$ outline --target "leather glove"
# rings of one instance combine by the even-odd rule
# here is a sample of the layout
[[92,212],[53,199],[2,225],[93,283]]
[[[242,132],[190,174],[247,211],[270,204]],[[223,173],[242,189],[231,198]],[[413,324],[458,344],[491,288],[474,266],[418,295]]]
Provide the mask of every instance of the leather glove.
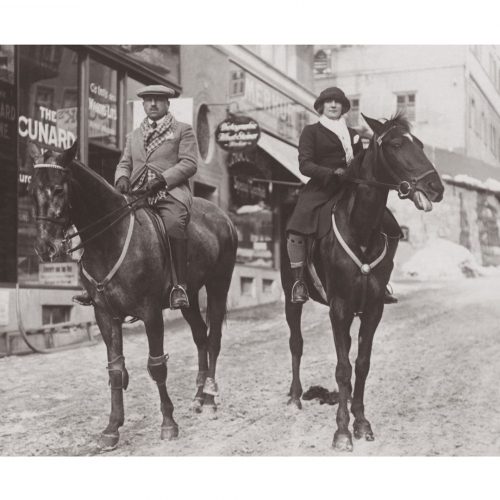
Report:
[[128,194],[130,191],[130,182],[129,178],[125,176],[121,176],[116,183],[115,187],[120,193],[124,194]]
[[166,181],[162,178],[156,177],[148,182],[145,188],[148,193],[150,196],[154,195],[164,187],[166,186]]
[[333,174],[336,178],[341,180],[345,178],[347,173],[346,170],[346,169],[339,167],[340,168],[336,168],[333,172]]

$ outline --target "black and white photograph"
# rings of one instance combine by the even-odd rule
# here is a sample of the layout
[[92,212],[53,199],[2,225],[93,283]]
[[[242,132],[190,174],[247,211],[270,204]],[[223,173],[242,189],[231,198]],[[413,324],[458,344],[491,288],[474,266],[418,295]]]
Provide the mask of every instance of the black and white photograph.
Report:
[[[159,464],[202,457],[218,483],[224,480],[220,460],[272,459],[280,470],[287,459],[318,459],[321,472],[340,463],[360,468],[366,458],[409,459],[472,458],[471,465],[500,455],[500,96],[500,37],[457,39],[359,41],[355,36],[327,36],[328,17],[340,25],[347,19],[313,4],[317,26],[296,44],[293,37],[235,37],[202,36],[189,44],[189,38],[155,34],[96,36],[61,39],[0,37],[0,460],[81,458],[90,461],[152,457]],[[188,18],[168,18],[145,5],[137,13],[137,25],[188,23]],[[235,13],[226,15],[224,23],[242,21]],[[247,498],[234,487],[233,495],[218,498]],[[60,13],[51,26],[63,24]]]

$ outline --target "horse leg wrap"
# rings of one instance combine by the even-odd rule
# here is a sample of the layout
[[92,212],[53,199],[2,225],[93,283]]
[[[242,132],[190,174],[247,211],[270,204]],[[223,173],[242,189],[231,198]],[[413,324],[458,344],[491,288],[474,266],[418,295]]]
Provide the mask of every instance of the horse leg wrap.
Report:
[[169,357],[168,353],[157,357],[148,356],[147,370],[149,374],[153,381],[155,381],[158,386],[162,385],[166,385],[167,371],[167,361]]
[[214,396],[218,396],[219,394],[218,390],[218,386],[214,379],[210,377],[207,377],[204,384],[203,393],[206,394]]
[[290,233],[287,237],[287,249],[290,261],[291,268],[295,268],[304,266],[306,257],[306,244],[304,236],[296,234]]
[[[109,384],[112,390],[126,390],[128,386],[129,376],[125,366],[125,360],[124,356],[119,356],[113,360],[108,363],[107,367],[109,378]],[[122,376],[115,376],[117,372]]]
[[207,376],[208,371],[199,371],[197,375],[196,382],[196,386],[198,387],[202,387],[206,384],[205,383]]

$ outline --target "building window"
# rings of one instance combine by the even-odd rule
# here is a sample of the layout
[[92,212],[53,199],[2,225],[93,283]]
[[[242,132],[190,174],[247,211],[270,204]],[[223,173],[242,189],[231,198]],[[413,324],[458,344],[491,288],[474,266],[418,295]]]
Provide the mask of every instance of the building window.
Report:
[[71,313],[72,306],[64,305],[42,305],[42,325],[55,324],[69,322]]
[[488,140],[487,127],[486,120],[484,112],[482,112],[481,115],[481,136],[483,140],[485,145],[487,145]]
[[255,295],[254,278],[252,277],[240,277],[240,287],[241,295],[243,296],[247,296],[254,297]]
[[406,93],[402,94],[397,94],[397,112],[404,113],[407,119],[411,122],[415,121],[416,114],[415,110],[416,102],[416,97],[415,93]]
[[331,54],[329,50],[318,50],[314,55],[313,69],[315,77],[317,75],[331,74]]
[[196,124],[196,133],[198,146],[200,154],[203,160],[206,160],[209,155],[211,139],[210,129],[208,117],[209,109],[207,105],[201,105],[198,112]]
[[230,97],[243,96],[245,93],[245,72],[242,70],[234,70],[230,72],[230,84],[229,93]]
[[476,109],[474,97],[470,99],[469,118],[469,126],[472,130],[476,130]]
[[347,115],[347,122],[348,126],[352,127],[356,127],[359,125],[360,111],[360,101],[359,97],[354,97],[356,98],[350,97],[351,107]]
[[264,278],[262,281],[262,292],[265,294],[270,294],[273,292],[274,288],[274,282],[276,282],[272,279],[268,279]]

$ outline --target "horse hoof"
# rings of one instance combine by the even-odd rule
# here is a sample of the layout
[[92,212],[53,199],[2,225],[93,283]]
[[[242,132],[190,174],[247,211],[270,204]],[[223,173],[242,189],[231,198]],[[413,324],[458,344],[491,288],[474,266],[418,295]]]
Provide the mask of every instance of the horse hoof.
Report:
[[356,424],[356,422],[353,427],[354,433],[354,437],[358,440],[363,438],[367,441],[374,441],[374,436],[373,432],[369,423]]
[[118,431],[115,433],[102,433],[97,446],[100,451],[109,451],[113,450],[117,447],[119,440],[119,435]]
[[203,409],[203,402],[202,398],[196,398],[192,401],[191,406],[192,413],[193,412],[198,414],[202,413]]
[[302,408],[302,404],[300,399],[299,398],[291,397],[288,402],[287,405],[289,406],[293,406],[299,410],[303,409]]
[[214,396],[218,396],[219,394],[218,390],[218,386],[214,379],[209,377],[207,377],[203,388],[203,393],[209,395]]
[[177,438],[179,433],[179,429],[177,425],[173,425],[175,426],[162,426],[161,429],[161,437],[160,435],[161,440],[171,440]]
[[203,413],[207,415],[208,419],[212,420],[216,420],[218,418],[217,415],[217,405],[215,404],[205,404],[203,407]]
[[341,434],[336,432],[334,436],[333,443],[332,445],[335,450],[341,452],[353,452],[353,446],[352,439],[350,434]]

